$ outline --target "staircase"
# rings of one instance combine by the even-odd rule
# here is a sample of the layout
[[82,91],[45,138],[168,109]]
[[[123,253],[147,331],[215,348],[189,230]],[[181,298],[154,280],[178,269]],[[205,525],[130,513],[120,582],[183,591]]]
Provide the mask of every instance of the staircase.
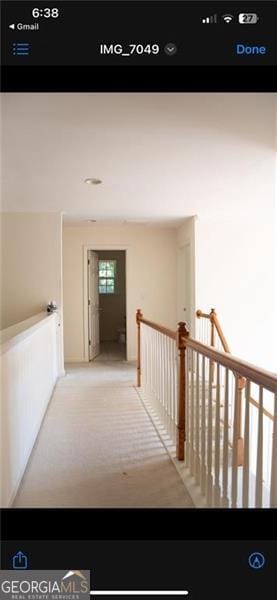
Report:
[[204,323],[202,330],[206,337],[202,341],[191,338],[184,323],[179,323],[178,330],[173,331],[144,318],[141,311],[137,311],[138,346],[137,383],[145,402],[152,410],[168,438],[171,451],[176,443],[176,459],[184,462],[187,475],[192,478],[205,506],[214,507],[277,507],[277,380],[276,376],[233,356],[219,322],[216,312],[213,308],[208,314],[198,310],[195,316]]

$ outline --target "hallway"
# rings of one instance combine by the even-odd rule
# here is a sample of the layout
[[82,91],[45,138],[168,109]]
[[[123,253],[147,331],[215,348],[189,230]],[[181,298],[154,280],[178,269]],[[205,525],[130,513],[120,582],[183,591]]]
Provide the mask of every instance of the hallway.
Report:
[[135,369],[132,365],[117,360],[104,362],[98,361],[94,363],[67,365],[67,375],[58,381],[27,468],[13,506],[18,507],[192,507],[192,502],[149,417],[134,387]]
[[120,361],[126,360],[126,345],[121,343],[111,341],[109,342],[100,342],[100,354],[95,358],[93,362]]

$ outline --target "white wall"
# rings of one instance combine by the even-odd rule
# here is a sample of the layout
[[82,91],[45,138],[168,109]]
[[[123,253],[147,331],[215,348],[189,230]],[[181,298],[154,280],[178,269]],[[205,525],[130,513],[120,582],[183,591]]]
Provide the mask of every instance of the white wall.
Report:
[[[195,157],[195,162],[198,166],[198,178],[193,170],[186,175],[191,184],[195,178],[195,190],[198,194],[194,233],[188,219],[178,231],[177,245],[188,239],[195,247],[195,309],[199,308],[206,312],[215,307],[232,352],[243,359],[270,370],[277,371],[277,262],[276,258],[277,224],[276,212],[277,200],[277,103],[274,94],[260,95],[219,95],[215,98],[210,96],[206,104],[206,97],[199,95],[199,104],[205,99],[202,116],[206,115],[206,122],[202,120],[203,143],[199,145],[199,158]],[[202,162],[204,148],[206,148],[206,163]],[[213,109],[210,104],[210,98],[213,103]]]
[[[192,276],[193,304],[194,310],[201,309],[205,312],[209,312],[211,308],[215,308],[232,353],[247,361],[269,370],[277,372],[277,305],[276,282],[277,275],[276,244],[277,226],[274,211],[274,203],[265,198],[264,203],[266,209],[264,213],[253,212],[246,217],[236,215],[225,217],[215,214],[209,217],[203,215],[186,221],[177,231],[177,248],[189,242],[192,249]],[[193,326],[190,334],[195,335]],[[177,289],[181,286],[178,280]]]
[[58,315],[48,315],[44,313],[28,320],[16,327],[13,326],[2,332],[3,343],[0,347],[1,361],[1,400],[0,411],[1,415],[0,490],[0,502],[1,508],[11,506],[25,469],[38,433],[58,375],[57,359]]
[[176,231],[172,229],[156,228],[138,225],[107,226],[94,224],[90,226],[64,227],[64,245],[63,249],[64,267],[64,321],[65,357],[67,361],[80,361],[84,360],[83,283],[84,268],[83,264],[84,246],[89,246],[93,249],[127,249],[126,277],[127,281],[127,360],[134,360],[136,356],[136,336],[135,313],[137,308],[141,308],[147,318],[152,319],[173,328],[176,328]]
[[56,299],[60,312],[60,328],[61,332],[59,353],[60,359],[60,371],[63,371],[62,318],[62,218],[60,213],[2,213],[2,278],[1,285],[2,295],[1,318],[1,330],[39,313],[45,309],[49,300]]
[[277,329],[276,314],[277,299],[276,294],[276,226],[273,209],[265,206],[265,213],[260,215],[251,214],[245,219],[234,216],[224,219],[219,217],[199,218],[196,222],[196,245],[197,265],[196,296],[197,307],[208,313],[211,307],[216,308],[222,327],[232,353],[263,368],[273,371],[277,370],[277,352],[276,333]]

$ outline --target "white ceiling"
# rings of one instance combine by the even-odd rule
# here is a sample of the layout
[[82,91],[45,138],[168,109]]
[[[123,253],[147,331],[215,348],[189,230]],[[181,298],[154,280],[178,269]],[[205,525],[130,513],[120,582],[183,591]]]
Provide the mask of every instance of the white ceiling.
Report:
[[[72,223],[87,219],[168,223],[174,225],[187,216],[215,210],[228,213],[230,206],[247,210],[261,200],[261,190],[265,194],[267,182],[273,177],[274,111],[274,96],[269,94],[11,94],[3,94],[3,206],[6,211],[65,212],[65,218]],[[84,178],[96,177],[104,181],[96,186],[84,184]],[[250,199],[248,188],[250,175],[253,185]]]

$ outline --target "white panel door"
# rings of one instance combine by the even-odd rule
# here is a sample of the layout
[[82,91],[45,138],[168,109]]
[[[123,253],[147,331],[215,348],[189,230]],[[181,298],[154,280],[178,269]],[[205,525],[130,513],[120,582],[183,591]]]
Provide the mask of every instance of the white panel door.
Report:
[[191,249],[190,244],[186,244],[178,249],[178,317],[178,321],[185,321],[190,331],[191,330],[192,320],[192,304],[191,281],[192,274],[191,271]]
[[98,256],[96,252],[92,251],[88,251],[88,319],[89,341],[89,361],[93,360],[98,355],[100,351],[99,328],[99,298],[98,275]]

